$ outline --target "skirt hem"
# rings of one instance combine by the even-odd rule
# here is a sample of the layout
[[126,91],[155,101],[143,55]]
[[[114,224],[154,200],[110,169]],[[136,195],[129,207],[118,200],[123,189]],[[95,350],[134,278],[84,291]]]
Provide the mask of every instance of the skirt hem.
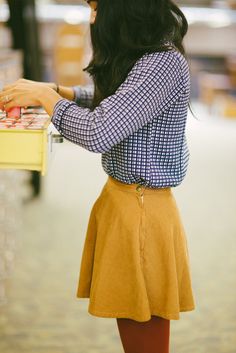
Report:
[[99,317],[108,318],[125,318],[130,319],[141,322],[149,321],[151,318],[151,316],[158,316],[168,320],[177,320],[181,319],[179,314],[180,312],[185,312],[194,310],[196,308],[194,307],[186,307],[179,310],[181,311],[175,314],[171,314],[165,313],[158,311],[154,311],[145,317],[141,318],[136,315],[126,312],[103,312],[99,311],[89,308],[88,311],[91,315]]
[[[97,317],[110,318],[127,318],[142,322],[150,320],[152,315],[157,316],[164,318],[168,320],[179,320],[180,318],[180,313],[183,312],[191,311],[195,310],[195,306],[190,306],[188,307],[180,307],[180,308],[179,312],[175,313],[165,313],[158,310],[156,311],[152,311],[149,316],[147,314],[146,318],[139,319],[141,318],[136,316],[138,315],[134,315],[129,312],[110,312],[100,311],[93,309],[89,307],[88,312],[92,315]],[[84,295],[85,296],[79,295],[81,296],[77,296],[77,299],[88,299],[91,297]]]

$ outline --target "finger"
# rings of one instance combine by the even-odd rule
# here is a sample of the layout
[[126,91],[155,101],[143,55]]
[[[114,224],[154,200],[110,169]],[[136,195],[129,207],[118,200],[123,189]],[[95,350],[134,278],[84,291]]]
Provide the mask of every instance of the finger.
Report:
[[15,81],[10,83],[7,85],[5,85],[3,89],[6,90],[11,88],[14,87],[20,83],[27,83],[28,80],[27,80],[23,78],[19,78],[19,79]]
[[9,93],[9,89],[8,91],[1,91],[0,94],[0,99],[1,101],[3,97],[4,98],[7,94],[8,96],[10,92]]
[[20,106],[18,102],[18,104],[14,101],[12,101],[4,105],[4,108],[7,113],[11,108],[17,107],[15,106]]
[[22,78],[21,78],[16,81],[10,84],[4,86],[3,91],[10,89],[13,89],[17,87],[21,87],[22,84],[27,85],[31,85],[39,82],[29,80]]
[[8,90],[0,92],[0,102],[6,103],[5,100],[7,96],[8,98],[11,99],[13,98],[13,91],[14,93],[13,89],[9,89],[11,90]]
[[12,108],[17,106],[21,106],[19,102],[18,96],[14,95],[12,95],[9,97],[10,99],[9,101],[4,103],[3,101],[3,103],[5,111],[7,111]]
[[16,82],[6,85],[3,87],[3,92],[9,90],[13,89],[19,82],[17,80]]
[[4,91],[10,89],[11,89],[21,83],[27,83],[28,80],[24,79],[25,78],[21,78],[11,83],[4,86],[3,89]]
[[0,102],[4,96],[6,96],[7,93],[2,91],[0,91]]

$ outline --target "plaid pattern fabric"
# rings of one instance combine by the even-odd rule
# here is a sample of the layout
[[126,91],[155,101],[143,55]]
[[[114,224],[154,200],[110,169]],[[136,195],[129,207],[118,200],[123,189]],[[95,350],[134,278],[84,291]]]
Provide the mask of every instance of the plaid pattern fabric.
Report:
[[103,169],[107,174],[120,181],[127,184],[136,183],[152,188],[175,187],[181,183],[186,173],[189,157],[189,152],[185,135],[185,131],[190,90],[190,79],[187,61],[180,53],[173,49],[172,51],[150,53],[145,55],[137,61],[125,80],[114,94],[104,99],[94,110],[90,110],[93,90],[79,87],[75,88],[76,103],[63,98],[56,104],[52,118],[52,122],[61,134],[67,139],[90,151],[102,154],[101,159]]
[[75,101],[80,107],[91,107],[94,93],[94,87],[92,86],[88,86],[85,88],[84,88],[80,86],[74,86],[73,89],[74,89]]

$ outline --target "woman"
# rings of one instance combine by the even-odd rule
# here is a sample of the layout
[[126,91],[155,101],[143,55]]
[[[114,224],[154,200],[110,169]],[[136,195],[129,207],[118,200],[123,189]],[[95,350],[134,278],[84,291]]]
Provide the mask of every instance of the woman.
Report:
[[42,105],[51,117],[53,123],[63,136],[91,152],[102,154],[102,167],[109,177],[91,211],[81,263],[77,298],[90,298],[88,311],[94,316],[116,318],[125,353],[168,353],[169,347],[170,319],[178,320],[180,312],[193,310],[195,306],[192,292],[188,248],[184,229],[172,189],[182,182],[186,174],[189,156],[185,132],[190,87],[189,72],[182,42],[188,26],[184,15],[171,0],[100,0],[89,2],[92,9],[91,20],[91,33],[93,56],[87,68],[94,81],[94,92],[82,87],[67,87],[21,80],[6,87],[0,95],[1,103],[7,110],[14,106]]

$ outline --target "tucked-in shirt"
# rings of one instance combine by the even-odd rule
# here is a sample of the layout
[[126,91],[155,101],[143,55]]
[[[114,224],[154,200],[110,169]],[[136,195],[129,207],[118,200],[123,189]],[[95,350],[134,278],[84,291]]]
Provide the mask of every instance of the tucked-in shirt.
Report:
[[174,49],[169,51],[149,53],[142,56],[135,64],[122,84],[118,88],[115,93],[104,99],[96,108],[92,110],[93,87],[74,87],[76,98],[76,102],[62,99],[55,105],[52,120],[53,124],[65,138],[87,150],[101,154],[101,162],[105,173],[122,182],[128,184],[137,183],[152,188],[174,187],[180,184],[184,178],[187,170],[189,155],[185,132],[190,90],[190,83],[189,68],[186,60],[182,54]]

